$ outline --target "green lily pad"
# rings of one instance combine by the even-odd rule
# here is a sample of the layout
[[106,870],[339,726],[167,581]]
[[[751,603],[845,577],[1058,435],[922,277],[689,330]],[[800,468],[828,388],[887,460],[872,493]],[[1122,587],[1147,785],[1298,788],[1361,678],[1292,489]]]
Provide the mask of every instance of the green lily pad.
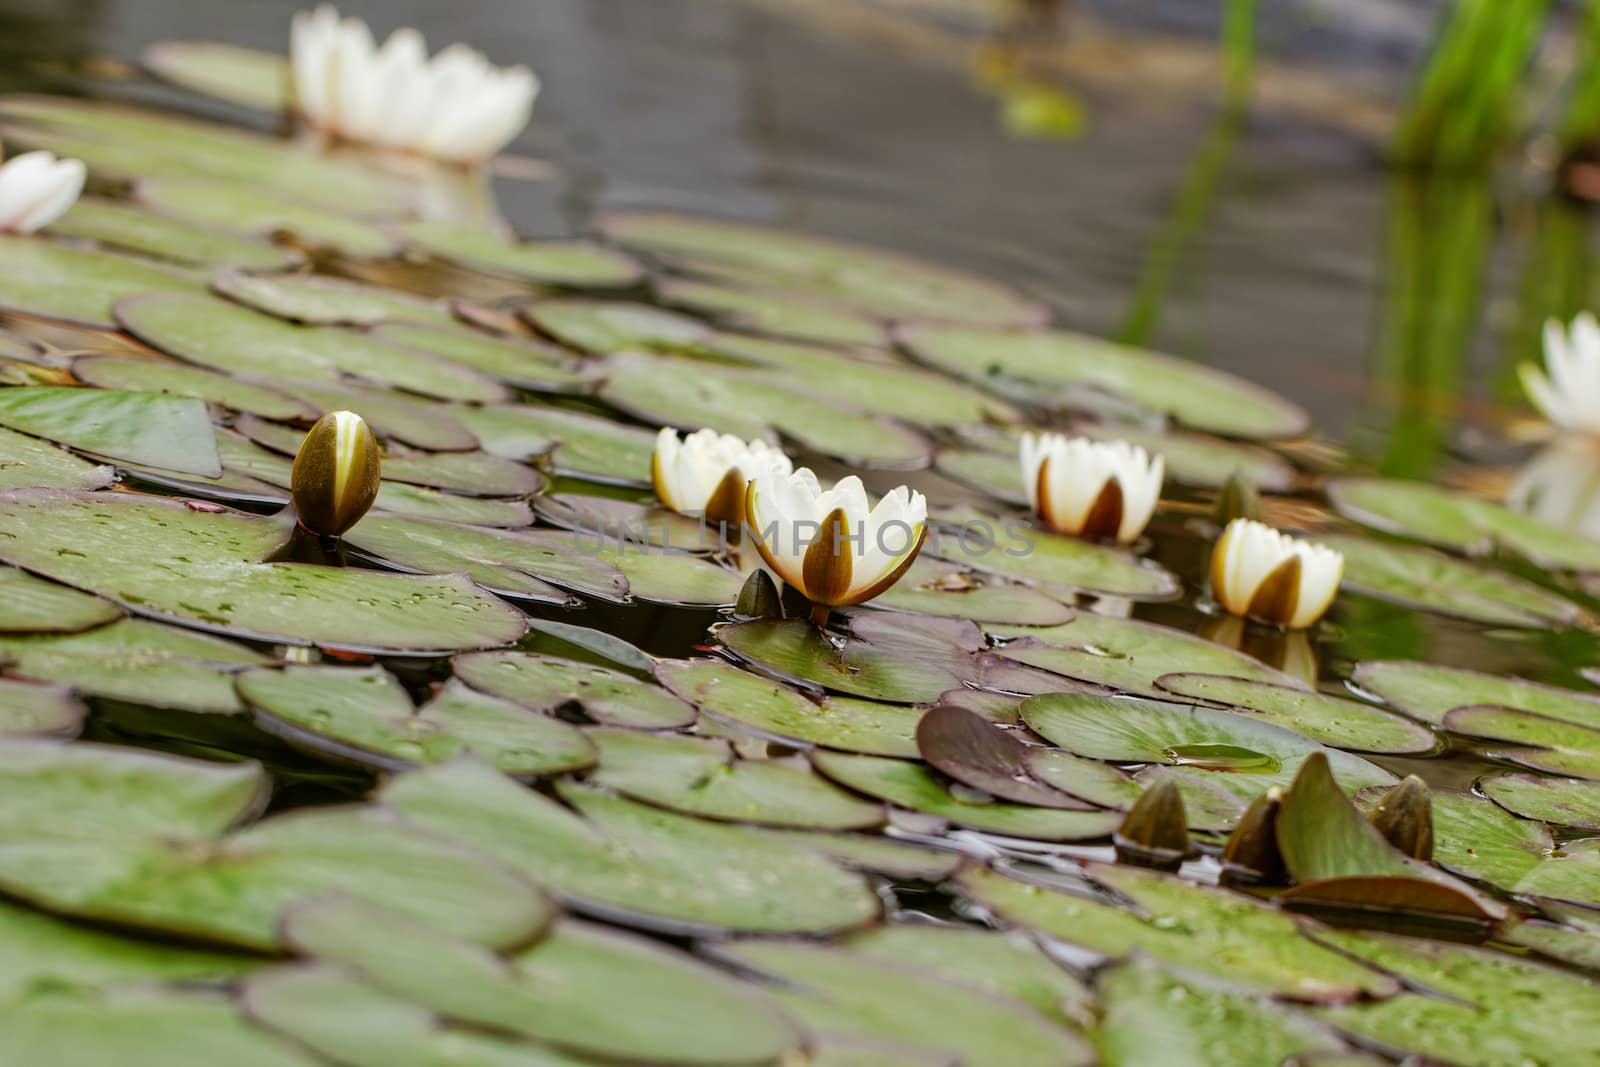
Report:
[[1123,819],[1120,813],[1043,808],[997,801],[970,800],[951,792],[939,778],[920,763],[873,756],[817,751],[810,756],[815,767],[831,779],[857,791],[909,809],[934,816],[963,827],[1011,836],[1057,841],[1107,838]]
[[222,299],[188,295],[157,295],[119,302],[116,316],[123,327],[151,345],[181,359],[232,374],[274,375],[291,366],[295,374],[331,382],[344,373],[446,400],[487,401],[503,399],[503,387],[469,369],[407,349],[401,349],[338,327],[298,326]]
[[0,633],[76,633],[106,624],[122,617],[122,611],[112,603],[37,577],[11,567],[0,567]]
[[958,853],[912,845],[879,835],[811,832],[807,831],[775,831],[849,868],[877,873],[898,881],[939,882],[951,874],[962,864],[962,856]]
[[464,424],[463,416],[480,409],[436,404],[394,391],[328,382],[264,377],[265,382],[310,404],[322,411],[351,410],[362,416],[380,437],[397,439],[414,447],[435,451],[466,451],[478,447],[478,438]]
[[1037,585],[1047,592],[1084,592],[1142,600],[1172,599],[1181,590],[1177,578],[1153,561],[1139,558],[1121,549],[1059,534],[1019,519],[1005,519],[977,510],[938,513],[934,517],[943,529],[938,537],[931,534],[924,552],[978,570]]
[[1411,661],[1389,660],[1358,663],[1352,675],[1353,684],[1409,716],[1434,724],[1443,724],[1446,714],[1453,709],[1473,705],[1493,705],[1520,710],[1600,730],[1600,696],[1461,668]]
[[472,498],[396,482],[381,483],[374,506],[377,510],[408,517],[467,525],[506,528],[526,527],[533,524],[532,510],[526,501],[518,500]]
[[[1545,859],[1554,847],[1550,833],[1542,824],[1514,816],[1489,801],[1471,794],[1436,789],[1431,791],[1433,835],[1433,863],[1457,874],[1510,890],[1531,870]],[[1377,789],[1362,791],[1353,799],[1368,814],[1379,798]]]
[[1287,786],[1308,757],[1323,752],[1330,759],[1346,792],[1368,786],[1393,784],[1393,775],[1355,755],[1324,748],[1299,734],[1254,717],[1199,706],[1164,704],[1133,697],[1105,697],[1088,694],[1056,693],[1030,697],[1022,703],[1023,718],[1038,734],[1078,755],[1100,760],[1174,765],[1195,774],[1249,802],[1272,785]]
[[67,686],[35,683],[0,677],[0,737],[62,737],[78,734],[88,711],[75,697]]
[[650,676],[656,661],[652,656],[620,636],[609,632],[555,620],[531,619],[529,633],[518,645],[518,649],[619,669],[642,678]]
[[1381,709],[1319,693],[1250,679],[1205,674],[1172,674],[1157,678],[1157,687],[1173,695],[1225,705],[1234,710],[1252,714],[1328,746],[1362,752],[1394,754],[1430,753],[1440,742],[1429,729]]
[[663,685],[713,719],[735,723],[763,735],[802,745],[816,745],[865,754],[915,758],[918,754],[914,733],[921,713],[901,706],[835,695],[816,702],[785,686],[716,659],[664,661],[655,670]]
[[884,814],[880,806],[852,798],[800,764],[736,759],[727,742],[683,736],[651,734],[621,729],[593,729],[587,735],[599,746],[600,764],[587,780],[614,789],[628,797],[687,814],[722,820],[809,829],[836,830],[868,828],[882,823]]
[[670,693],[637,678],[609,668],[550,655],[510,651],[491,651],[457,656],[452,664],[457,677],[472,687],[539,712],[555,712],[572,705],[580,706],[589,717],[605,725],[651,729],[668,729],[689,725],[695,720],[694,708]]
[[527,626],[521,612],[478,591],[464,576],[424,577],[301,564],[257,562],[280,545],[288,532],[279,520],[189,507],[181,501],[124,494],[79,493],[56,490],[14,490],[0,495],[0,559],[102,597],[140,614],[175,620],[194,627],[291,644],[311,643],[402,652],[431,652],[498,645],[519,638]]
[[599,550],[607,544],[634,547],[647,545],[683,551],[715,551],[722,548],[718,534],[696,519],[684,516],[657,505],[609,497],[568,492],[543,495],[535,502],[540,519],[553,525],[582,534],[586,543]]
[[269,419],[314,420],[319,412],[312,406],[274,388],[190,365],[162,360],[125,358],[112,356],[84,356],[73,361],[72,372],[79,380],[103,390],[135,391],[192,397]]
[[200,288],[196,281],[157,262],[101,250],[74,247],[33,237],[0,235],[0,308],[102,328],[116,328],[113,306],[123,298],[150,293],[194,293]]
[[758,620],[719,627],[716,640],[741,660],[777,676],[833,691],[893,703],[933,703],[947,690],[963,687],[968,680],[975,680],[980,672],[975,654],[979,645],[959,621],[907,616],[905,622],[884,613],[856,616],[851,621],[856,635],[837,647],[806,620]]
[[964,570],[960,565],[928,556],[919,556],[892,587],[873,601],[875,605],[896,610],[967,619],[977,622],[1001,622],[1022,625],[1052,625],[1068,621],[1073,615],[1072,609],[1059,601],[1027,586]]
[[0,427],[0,490],[31,487],[43,487],[69,489],[97,489],[109,485],[117,476],[112,466],[92,464],[44,440]]
[[662,551],[636,546],[605,544],[595,552],[596,558],[611,564],[624,574],[627,579],[630,599],[688,607],[733,607],[745,579],[737,572],[712,561],[683,553]]
[[208,1067],[222,1061],[234,1067],[315,1067],[320,1061],[291,1042],[253,1026],[238,1014],[230,998],[213,993],[134,988],[102,992],[55,989],[0,1005],[0,1059],[21,1064],[117,1064],[121,1067]]
[[1344,1051],[1348,1048],[1325,1024],[1292,1008],[1214,985],[1183,979],[1155,964],[1137,958],[1100,972],[1095,985],[1103,1006],[1098,1045],[1104,1067],[1137,1067],[1157,1063],[1179,1067],[1209,1067],[1214,1064],[1261,1065],[1324,1063],[1320,1060],[1301,1059],[1305,1054]]
[[540,300],[522,309],[521,314],[535,328],[563,344],[587,353],[610,354],[628,351],[695,351],[713,332],[712,328],[699,319],[642,303],[572,299]]
[[1108,763],[1077,756],[1062,749],[1034,745],[1026,750],[1024,761],[1030,775],[1060,791],[1101,807],[1122,811],[1131,809],[1145,789],[1159,780],[1170,781],[1177,787],[1183,799],[1188,828],[1193,831],[1208,832],[1227,831],[1237,824],[1246,807],[1245,801],[1215,782],[1212,776],[1204,772],[1190,774],[1164,765],[1153,765],[1133,776]]
[[1072,388],[1100,390],[1129,400],[1196,430],[1242,438],[1281,438],[1299,434],[1310,424],[1306,413],[1293,403],[1250,382],[1199,363],[1113,343],[1087,335],[1057,331],[1008,332],[933,326],[902,327],[897,336],[918,360],[981,385],[1064,392]]
[[530,339],[516,339],[497,337],[460,327],[417,325],[409,323],[386,323],[373,328],[372,335],[389,344],[429,352],[453,363],[464,365],[503,382],[532,391],[561,393],[586,391],[593,385],[594,375],[567,350]]
[[556,924],[547,936],[508,960],[428,928],[411,929],[407,938],[395,938],[397,915],[337,897],[290,910],[285,920],[287,938],[299,948],[325,961],[352,967],[370,984],[454,1020],[608,1058],[679,1064],[767,1063],[798,1042],[793,1027],[759,990],[676,950],[634,936],[568,920]]
[[350,544],[401,568],[421,574],[446,574],[463,571],[483,587],[521,598],[566,604],[571,598],[550,583],[605,599],[620,600],[626,596],[629,584],[617,569],[582,548],[571,534],[555,531],[519,531],[475,527],[371,513],[345,535]]
[[729,327],[794,339],[828,344],[884,346],[889,340],[882,324],[849,310],[791,297],[776,291],[751,289],[697,279],[667,278],[657,282],[656,293],[666,304],[687,308],[716,318]]
[[928,441],[915,431],[832,399],[850,395],[847,387],[818,394],[814,378],[807,386],[792,387],[759,372],[683,359],[624,352],[605,361],[607,377],[599,392],[602,399],[645,421],[690,428],[709,427],[747,439],[768,438],[777,432],[814,450],[852,464],[913,469],[927,464],[932,453]]
[[157,214],[126,202],[89,197],[78,199],[69,212],[48,226],[46,231],[56,236],[92,241],[99,245],[194,267],[225,266],[257,270],[280,270],[296,266],[303,261],[298,253],[252,237],[230,233]]
[[37,386],[0,389],[0,425],[114,460],[121,460],[204,476],[215,476],[222,471],[205,405],[191,398],[147,393],[66,387]]
[[977,712],[956,705],[941,704],[925,712],[917,725],[916,738],[921,757],[934,769],[958,783],[995,799],[1032,807],[1085,810],[1093,806],[1034,777],[1028,767],[1028,746],[1016,733],[997,724]]
[[479,763],[458,761],[396,777],[381,790],[382,800],[415,824],[466,841],[548,888],[572,905],[622,922],[677,931],[811,933],[847,929],[868,923],[878,915],[879,901],[862,879],[829,862],[821,852],[760,828],[713,823],[656,809],[589,789],[564,784],[559,791],[578,813],[523,788]]
[[72,635],[0,636],[0,660],[7,661],[10,674],[68,686],[85,695],[191,712],[232,714],[244,710],[234,691],[233,672],[269,662],[269,658],[247,647],[215,637],[140,619],[125,619]]
[[301,190],[278,192],[201,176],[190,176],[181,168],[139,182],[135,190],[136,200],[160,212],[195,224],[247,234],[291,234],[301,242],[328,247],[351,257],[370,258],[391,255],[398,247],[393,237],[377,226],[301,199]]
[[1072,426],[1070,433],[1102,441],[1126,441],[1163,457],[1166,475],[1174,483],[1204,488],[1221,488],[1235,473],[1262,491],[1287,492],[1294,486],[1295,469],[1283,458],[1267,449],[1194,433],[1152,430],[1128,423],[1080,423]]
[[582,288],[626,288],[639,282],[644,272],[639,263],[624,253],[591,242],[576,240],[513,241],[480,226],[440,221],[421,221],[405,223],[396,229],[408,247],[469,268],[521,278],[549,285]]
[[1496,748],[1489,754],[1523,766],[1600,781],[1600,730],[1532,713],[1491,706],[1473,706],[1452,710],[1445,715],[1443,723],[1446,729],[1471,736],[1526,747]]
[[243,1007],[252,1020],[343,1067],[438,1067],[443,1064],[492,1067],[592,1067],[592,1061],[576,1059],[550,1049],[447,1024],[427,1008],[387,993],[343,969],[316,964],[278,968],[251,978],[242,992]]
[[1390,996],[1399,989],[1395,980],[1304,937],[1296,920],[1282,910],[1248,896],[1140,868],[1090,864],[1085,869],[1091,878],[1133,903],[1137,911],[1088,896],[1053,890],[980,868],[969,868],[957,875],[960,887],[971,899],[1007,919],[1102,956],[1121,959],[1136,952],[1181,969],[1217,978],[1236,988],[1305,1000],[1341,1002],[1363,995]]
[[1497,504],[1424,483],[1374,478],[1348,478],[1332,481],[1326,489],[1330,500],[1341,514],[1379,530],[1425,541],[1447,548],[1481,554],[1497,544],[1547,566],[1581,570],[1600,570],[1600,546],[1578,533],[1556,527]]
[[1095,1062],[1093,1050],[1081,1036],[1041,1015],[1026,1003],[959,978],[855,951],[792,941],[745,941],[721,950],[740,965],[773,975],[783,984],[774,986],[773,998],[812,1031],[831,1036],[884,1039],[926,1050],[958,1054],[960,1063],[969,1067],[1061,1067]]
[[889,319],[916,318],[994,326],[1026,326],[1046,321],[1048,310],[1002,284],[865,246],[731,221],[665,213],[616,213],[601,219],[601,231],[619,243],[718,269],[748,285],[752,283]]
[[1021,507],[1027,507],[1029,502],[1016,452],[1004,453],[972,448],[943,448],[936,455],[933,466],[936,471],[970,488],[975,489],[1001,502]]
[[211,290],[236,302],[276,317],[309,325],[369,326],[390,321],[449,326],[455,319],[446,306],[387,289],[338,278],[308,274],[281,274],[263,275],[229,272],[212,280]]
[[289,65],[282,54],[216,42],[194,41],[162,41],[145,48],[142,59],[145,68],[164,80],[199,94],[250,109],[271,112],[287,111],[291,97]]
[[654,450],[654,435],[638,427],[624,425],[576,411],[533,405],[518,405],[460,409],[452,413],[478,437],[486,451],[512,459],[526,459],[549,452],[555,473],[575,475],[610,484],[647,485],[650,481],[651,460]]
[[997,651],[1006,658],[1123,692],[1161,698],[1169,695],[1156,682],[1169,673],[1215,674],[1292,687],[1302,684],[1245,654],[1173,628],[1079,611],[1069,622],[1048,628],[985,626],[988,632],[1012,640]]
[[1396,603],[1492,625],[1532,627],[1580,625],[1590,617],[1579,605],[1522,579],[1428,549],[1380,542],[1350,535],[1320,535],[1318,542],[1343,554],[1345,564],[1343,586]]
[[1600,832],[1600,782],[1551,777],[1529,774],[1499,774],[1485,777],[1477,782],[1477,788],[1494,803],[1523,819],[1547,822],[1555,825]]
[[261,725],[311,750],[388,770],[442,762],[469,750],[507,774],[531,776],[581,769],[596,762],[595,745],[573,726],[466,687],[453,679],[430,701],[417,709],[394,677],[380,667],[360,668],[289,666],[279,670],[253,669],[237,677],[238,693],[265,718]]
[[1510,890],[1518,894],[1545,897],[1600,908],[1600,838],[1586,838],[1564,843],[1544,861],[1532,867]]

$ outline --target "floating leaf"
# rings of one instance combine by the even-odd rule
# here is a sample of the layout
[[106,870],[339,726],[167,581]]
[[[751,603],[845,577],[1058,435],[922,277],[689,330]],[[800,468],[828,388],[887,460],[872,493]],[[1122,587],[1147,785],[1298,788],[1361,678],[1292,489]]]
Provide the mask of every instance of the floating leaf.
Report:
[[557,393],[586,391],[593,383],[593,375],[567,350],[530,339],[497,337],[459,327],[385,323],[372,330],[372,335],[386,343],[432,353],[445,360],[472,368],[491,377],[523,389]]
[[1049,625],[1067,622],[1074,612],[1062,602],[1029,587],[966,571],[960,565],[926,556],[919,556],[892,587],[873,601],[878,607],[973,620],[977,622],[1001,622],[1019,625]]
[[888,338],[882,325],[851,311],[804,299],[798,300],[776,291],[763,291],[695,279],[666,278],[656,284],[657,295],[667,304],[688,308],[716,318],[729,327],[794,339],[841,345],[886,345]]
[[189,365],[162,360],[124,358],[111,356],[86,356],[74,360],[71,371],[75,377],[102,390],[129,390],[192,397],[270,419],[314,420],[318,413],[316,408],[274,388]]
[[955,619],[945,628],[934,627],[932,619],[913,619],[907,624],[883,615],[857,616],[852,620],[857,635],[837,647],[804,620],[757,620],[724,626],[717,631],[717,640],[739,658],[775,675],[797,680],[832,691],[897,703],[932,703],[946,690],[963,687],[967,680],[977,678],[976,644]]
[[1492,801],[1508,811],[1523,818],[1586,830],[1600,831],[1600,782],[1548,777],[1530,774],[1496,774],[1479,780],[1476,787]]
[[668,729],[691,724],[695,718],[694,709],[668,692],[620,671],[550,655],[496,650],[459,656],[452,663],[456,676],[473,687],[539,712],[554,712],[568,706],[580,706],[592,719],[610,725],[639,728]]
[[213,42],[195,41],[162,41],[145,48],[142,58],[144,66],[159,77],[191,91],[243,107],[261,111],[276,112],[287,110],[290,100],[290,70],[285,57],[278,53]]
[[1080,809],[1088,806],[1033,778],[1027,762],[1028,747],[1012,733],[976,713],[954,705],[941,705],[927,711],[918,723],[916,736],[919,753],[933,768],[966,785],[1001,799],[1031,806]]
[[46,737],[76,735],[88,713],[84,705],[75,698],[68,686],[41,684],[0,677],[0,737],[35,736]]
[[627,351],[669,351],[694,350],[713,333],[711,327],[698,319],[643,303],[559,299],[539,301],[522,309],[522,315],[536,329],[573,348],[594,354],[609,354]]
[[1289,729],[1325,745],[1363,752],[1403,754],[1432,752],[1439,742],[1430,730],[1392,714],[1370,706],[1309,691],[1251,679],[1202,674],[1172,674],[1157,679],[1158,687],[1176,696],[1219,703]]
[[626,288],[638,282],[643,274],[641,266],[626,254],[591,242],[572,240],[511,241],[483,227],[442,221],[410,222],[396,228],[408,247],[466,267],[552,285],[586,288]]
[[298,253],[258,239],[226,232],[161,215],[122,201],[85,197],[78,200],[67,214],[48,225],[48,233],[191,266],[230,266],[243,269],[279,270],[296,266],[302,261]]
[[1195,487],[1221,489],[1232,477],[1239,477],[1262,491],[1287,492],[1294,486],[1295,469],[1277,454],[1264,448],[1193,433],[1151,430],[1124,422],[1075,423],[1069,433],[1103,441],[1127,441],[1163,458],[1166,476],[1174,482]]
[[43,386],[0,389],[0,425],[114,460],[120,460],[212,477],[222,472],[205,406],[194,399],[135,392]]
[[[388,256],[396,250],[397,242],[380,227],[303,200],[301,190],[278,192],[186,173],[181,166],[139,182],[134,192],[138,201],[156,210],[198,225],[244,233],[261,234],[291,233],[301,243],[331,248],[346,255],[359,258]],[[93,167],[100,152],[92,151],[86,155]],[[128,162],[138,166],[145,161],[137,156]]]
[[121,610],[109,602],[9,567],[0,567],[0,633],[71,633],[83,631],[116,620],[122,616]]
[[1516,894],[1546,897],[1600,908],[1600,838],[1586,838],[1564,843],[1545,860],[1531,867],[1522,878],[1509,888]]
[[49,442],[0,427],[0,490],[29,487],[44,487],[68,489],[98,489],[110,484],[115,478],[116,472],[112,467],[94,464],[79,458]]
[[32,237],[0,235],[0,308],[97,327],[116,328],[112,306],[124,298],[147,293],[195,293],[199,284],[174,269],[169,269],[153,261],[103,251],[74,247]]
[[1491,706],[1471,706],[1450,711],[1445,715],[1443,725],[1450,731],[1527,747],[1496,749],[1489,754],[1524,766],[1583,778],[1600,779],[1600,730],[1530,713]]
[[305,381],[298,378],[292,380],[279,378],[262,379],[274,387],[290,393],[322,411],[351,410],[362,416],[382,438],[392,437],[416,447],[433,451],[465,451],[478,447],[478,439],[464,424],[461,417],[480,409],[439,405],[394,391],[320,381]]
[[1461,668],[1411,661],[1367,661],[1356,665],[1351,682],[1408,715],[1433,724],[1443,724],[1447,711],[1471,705],[1497,705],[1600,729],[1600,696]]
[[508,458],[525,459],[548,452],[556,473],[582,476],[609,484],[648,484],[655,437],[645,430],[574,411],[530,405],[459,409],[453,413],[481,440],[485,450]]
[[341,325],[368,326],[391,321],[449,326],[455,319],[446,306],[390,290],[338,278],[307,274],[258,275],[230,272],[212,280],[213,291],[234,301],[279,318],[311,325]]
[[935,514],[934,518],[943,528],[937,537],[931,533],[924,552],[970,568],[1038,585],[1047,593],[1068,594],[1080,591],[1139,600],[1168,600],[1181,589],[1176,578],[1157,564],[1117,548],[1057,534],[1018,519],[1004,519],[977,510]]

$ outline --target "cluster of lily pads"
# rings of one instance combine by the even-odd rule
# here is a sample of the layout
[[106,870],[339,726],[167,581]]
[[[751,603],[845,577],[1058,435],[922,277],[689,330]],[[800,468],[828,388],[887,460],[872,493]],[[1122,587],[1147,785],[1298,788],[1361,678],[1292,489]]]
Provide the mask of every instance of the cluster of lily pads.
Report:
[[[582,239],[523,239],[481,213],[481,175],[98,99],[0,98],[0,138],[88,164],[89,193],[33,232],[0,239],[0,1062],[297,1065],[815,1064],[821,1067],[1384,1063],[1414,1055],[1462,1064],[1587,1063],[1600,1057],[1600,752],[1600,695],[1413,660],[1368,660],[1325,682],[1311,626],[1341,588],[1482,628],[1592,628],[1600,543],[1536,517],[1444,488],[1331,473],[1298,406],[1220,370],[1054,328],[1046,306],[1005,285],[872,249],[732,222],[660,213],[613,213]],[[749,518],[751,497],[711,507],[729,468],[677,470],[679,438],[661,426],[726,434],[854,481],[845,510],[910,479],[927,528],[882,590],[841,586],[826,630],[807,618],[811,563],[734,549],[685,510]],[[173,43],[147,57],[157,75],[242,108],[288,110],[284,59],[219,45]],[[1167,605],[1206,619],[1206,637],[1131,617],[1134,605]],[[1430,767],[1467,751],[1474,773],[1424,786]],[[1320,548],[1284,537],[1255,519],[1314,532]],[[295,534],[300,523],[343,538],[335,550]],[[390,40],[390,61],[413,63],[421,42]],[[300,35],[355,33],[323,14]]]

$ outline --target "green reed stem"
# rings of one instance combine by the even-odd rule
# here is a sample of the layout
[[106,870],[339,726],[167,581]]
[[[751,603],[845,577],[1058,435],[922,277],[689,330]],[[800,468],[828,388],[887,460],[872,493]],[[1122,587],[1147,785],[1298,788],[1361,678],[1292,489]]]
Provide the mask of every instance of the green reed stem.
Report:
[[1517,295],[1515,319],[1506,334],[1501,366],[1497,370],[1493,384],[1493,397],[1502,403],[1514,405],[1526,402],[1516,369],[1521,363],[1543,363],[1542,333],[1545,322],[1552,318],[1565,322],[1588,306],[1593,263],[1589,245],[1587,215],[1580,206],[1566,197],[1552,196],[1539,203],[1531,237],[1526,243]]
[[1558,126],[1558,136],[1564,156],[1570,156],[1577,150],[1600,143],[1600,0],[1590,0],[1585,6],[1575,60],[1575,72],[1564,111]]

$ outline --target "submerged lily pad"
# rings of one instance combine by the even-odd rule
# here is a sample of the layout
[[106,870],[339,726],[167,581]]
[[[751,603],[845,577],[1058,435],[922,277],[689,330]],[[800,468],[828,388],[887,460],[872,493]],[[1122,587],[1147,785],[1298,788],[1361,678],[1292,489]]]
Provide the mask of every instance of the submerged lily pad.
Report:
[[49,233],[191,266],[229,266],[242,269],[277,270],[296,266],[302,261],[299,254],[259,239],[221,231],[155,213],[126,202],[86,197],[79,199],[66,214],[48,226]]
[[12,567],[0,567],[0,633],[72,633],[87,630],[118,619],[123,614],[116,604],[40,578]]
[[511,241],[483,227],[442,221],[410,222],[396,228],[408,247],[466,267],[521,278],[550,285],[586,288],[624,288],[636,284],[644,274],[641,266],[627,254],[590,242],[574,240]]
[[1174,695],[1223,704],[1235,710],[1250,713],[1329,746],[1363,752],[1398,754],[1428,753],[1438,746],[1438,740],[1430,730],[1381,709],[1315,692],[1250,679],[1204,674],[1171,674],[1157,679],[1158,688]]
[[632,798],[688,814],[722,820],[809,829],[860,829],[879,825],[885,816],[880,806],[853,798],[801,765],[774,761],[737,759],[726,742],[684,736],[651,734],[617,729],[594,729],[587,734],[599,747],[600,765],[587,779]]
[[204,476],[214,476],[222,472],[205,406],[194,399],[139,392],[41,386],[0,389],[0,425],[114,460],[121,460]]
[[1059,395],[1074,387],[1096,389],[1129,399],[1153,412],[1168,415],[1187,427],[1232,437],[1275,438],[1297,435],[1310,424],[1306,413],[1296,405],[1248,381],[1198,363],[1105,341],[1088,335],[1056,331],[1010,332],[914,325],[900,329],[899,338],[919,360],[982,385],[998,385],[1016,392],[1054,388]]
[[36,238],[0,234],[0,308],[103,328],[116,328],[113,306],[123,298],[149,293],[195,293],[199,284],[178,271],[149,260],[104,251],[74,247]]
[[491,651],[458,656],[452,663],[457,678],[481,691],[495,695],[536,711],[553,712],[569,706],[581,707],[591,718],[608,725],[639,728],[666,729],[690,725],[695,719],[694,709],[670,693],[630,675],[609,668],[550,655],[509,651]]
[[673,930],[802,933],[847,929],[870,921],[878,915],[879,901],[861,878],[828,861],[819,851],[760,828],[713,823],[656,809],[590,789],[565,785],[560,792],[578,813],[523,788],[480,763],[459,761],[399,776],[382,789],[381,799],[415,824],[468,842],[551,890],[576,907],[623,922]]
[[311,750],[388,770],[441,762],[469,751],[512,776],[550,774],[591,766],[597,757],[594,745],[574,726],[470,689],[453,680],[431,700],[417,709],[394,677],[380,667],[362,669],[312,666],[289,666],[279,670],[254,669],[240,675],[236,683],[240,695],[268,719],[261,725]]
[[497,645],[519,638],[527,626],[517,610],[476,590],[463,576],[424,577],[301,564],[257,562],[278,547],[289,532],[281,522],[232,512],[189,508],[182,501],[124,494],[99,494],[52,490],[15,490],[0,494],[0,559],[106,598],[138,613],[171,619],[195,627],[292,644],[312,643],[403,652],[445,651]]
[[1591,831],[1600,831],[1600,782],[1549,777],[1530,774],[1500,774],[1482,778],[1476,787],[1492,801],[1508,811],[1523,818]]
[[663,685],[713,719],[735,723],[763,735],[790,742],[882,756],[916,757],[919,751],[913,734],[921,713],[905,707],[834,695],[814,701],[786,686],[716,659],[664,661],[655,670]]

